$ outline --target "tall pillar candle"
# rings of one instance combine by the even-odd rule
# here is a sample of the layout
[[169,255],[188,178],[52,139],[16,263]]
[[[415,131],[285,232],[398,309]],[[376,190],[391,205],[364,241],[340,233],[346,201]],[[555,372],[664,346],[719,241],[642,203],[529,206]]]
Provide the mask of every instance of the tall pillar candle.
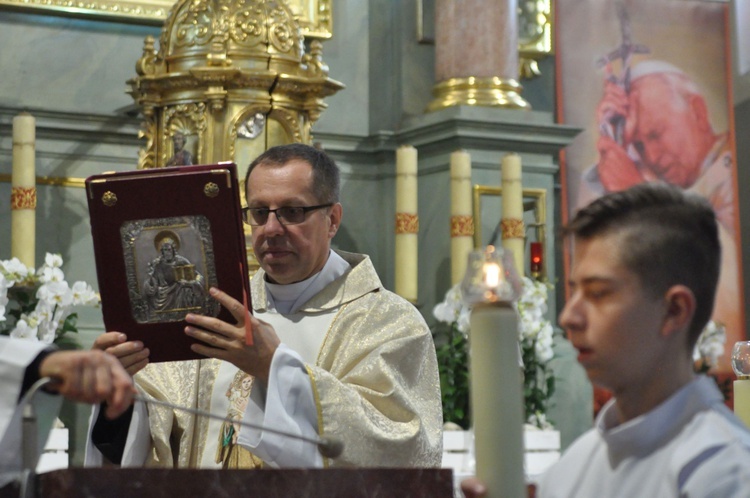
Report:
[[746,426],[750,427],[750,377],[746,376],[733,381],[733,407],[735,415],[743,421]]
[[487,485],[487,498],[519,498],[527,495],[524,480],[523,413],[520,371],[518,365],[518,324],[516,312],[509,303],[479,303],[473,307],[470,318],[470,367],[471,399],[475,440],[476,476]]
[[472,214],[471,181],[471,158],[469,153],[463,150],[451,153],[450,160],[451,194],[451,266],[452,284],[456,284],[461,281],[466,271],[466,264],[469,254],[473,248],[474,223]]
[[523,219],[523,198],[521,161],[519,154],[511,153],[504,156],[501,163],[502,209],[501,224],[502,246],[511,252],[519,275],[525,274],[524,259],[525,230]]
[[731,362],[732,368],[737,378],[733,384],[733,405],[734,413],[750,428],[750,341],[738,341],[733,346],[731,357]]
[[406,299],[413,303],[417,303],[418,291],[418,228],[419,230],[417,187],[417,151],[414,147],[406,145],[397,148],[396,165],[396,196],[395,261],[395,292]]
[[13,142],[12,157],[11,218],[11,257],[16,257],[29,268],[35,268],[35,213],[36,205],[35,168],[35,119],[29,113],[21,113],[13,118],[12,138]]

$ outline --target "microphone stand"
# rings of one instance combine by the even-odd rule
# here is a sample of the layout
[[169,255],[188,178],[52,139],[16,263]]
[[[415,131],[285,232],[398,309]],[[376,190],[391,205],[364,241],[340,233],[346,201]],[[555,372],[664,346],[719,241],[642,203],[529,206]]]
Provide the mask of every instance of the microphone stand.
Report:
[[23,411],[22,422],[22,469],[19,479],[20,490],[19,495],[20,498],[31,498],[35,496],[35,487],[34,482],[35,472],[39,457],[37,417],[32,401],[36,393],[44,386],[53,381],[48,377],[42,377],[33,384],[24,395],[20,403]]
[[241,426],[256,429],[299,440],[316,445],[319,452],[323,457],[334,459],[341,455],[343,451],[343,442],[335,438],[325,437],[311,438],[264,426],[263,425],[250,423],[215,414],[207,411],[178,405],[158,400],[147,398],[140,394],[135,394],[134,399],[143,403],[162,406],[200,416],[237,424]]

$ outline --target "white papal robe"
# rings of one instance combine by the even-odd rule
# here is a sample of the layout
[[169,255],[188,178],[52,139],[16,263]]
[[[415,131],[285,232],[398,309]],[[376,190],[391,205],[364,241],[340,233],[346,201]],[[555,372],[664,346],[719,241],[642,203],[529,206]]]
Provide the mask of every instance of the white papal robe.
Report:
[[[367,255],[333,252],[322,272],[297,286],[291,296],[275,288],[278,304],[271,298],[263,269],[251,281],[253,309],[258,318],[272,324],[283,343],[274,355],[267,389],[253,386],[248,397],[245,390],[244,374],[232,365],[215,359],[152,364],[135,376],[139,390],[151,397],[236,418],[239,409],[245,421],[305,436],[332,436],[344,443],[342,456],[330,461],[321,457],[313,444],[260,431],[152,405],[148,407],[136,402],[121,463],[125,466],[153,465],[171,467],[250,467],[259,463],[276,467],[363,466],[427,467],[440,465],[442,448],[442,416],[436,356],[430,331],[418,311],[407,301],[384,289]],[[234,438],[255,457],[237,456],[234,449],[222,452],[222,444]],[[85,464],[100,465],[102,456],[89,439]]]

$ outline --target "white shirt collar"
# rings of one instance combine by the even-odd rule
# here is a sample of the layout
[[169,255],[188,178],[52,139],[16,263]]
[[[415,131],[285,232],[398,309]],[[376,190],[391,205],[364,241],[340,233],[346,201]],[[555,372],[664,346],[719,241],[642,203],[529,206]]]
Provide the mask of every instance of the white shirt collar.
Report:
[[269,311],[274,310],[279,313],[285,315],[293,314],[310,299],[332,282],[339,278],[352,267],[334,251],[330,251],[328,259],[321,271],[302,281],[291,284],[274,284],[267,281],[265,283],[267,289],[268,307]]

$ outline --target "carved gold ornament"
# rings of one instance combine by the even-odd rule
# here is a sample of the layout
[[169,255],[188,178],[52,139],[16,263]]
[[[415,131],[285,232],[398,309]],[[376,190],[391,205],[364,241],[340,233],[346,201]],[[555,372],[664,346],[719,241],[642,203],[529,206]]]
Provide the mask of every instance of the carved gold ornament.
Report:
[[207,197],[212,198],[218,196],[220,190],[218,185],[217,184],[213,182],[208,182],[204,187],[204,193]]
[[322,61],[322,43],[314,38],[309,45],[309,53],[305,52],[300,16],[303,11],[309,16],[310,12],[302,3],[274,0],[178,0],[170,10],[159,36],[158,49],[154,37],[145,38],[142,55],[136,64],[136,76],[128,81],[130,93],[144,117],[139,136],[147,140],[139,155],[138,169],[163,167],[175,153],[172,139],[178,132],[187,139],[183,150],[190,155],[193,164],[211,164],[229,160],[244,164],[272,145],[295,142],[311,143],[311,127],[326,107],[324,99],[343,88],[342,84],[328,77],[328,66]]
[[114,206],[117,202],[117,195],[110,191],[106,191],[102,196],[102,201],[105,206],[110,207]]

